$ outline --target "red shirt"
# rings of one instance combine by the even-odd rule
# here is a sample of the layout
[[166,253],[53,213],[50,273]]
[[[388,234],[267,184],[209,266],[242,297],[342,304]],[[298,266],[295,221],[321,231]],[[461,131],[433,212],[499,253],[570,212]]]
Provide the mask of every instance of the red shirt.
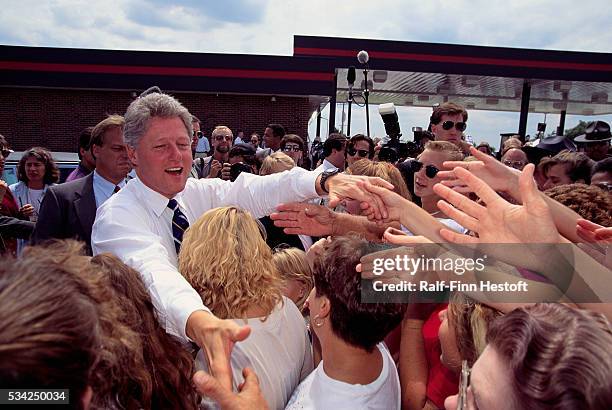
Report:
[[447,304],[441,304],[430,316],[424,324],[422,329],[422,333],[424,341],[425,353],[429,365],[427,388],[427,398],[439,408],[444,408],[444,401],[447,397],[458,393],[459,376],[447,368],[440,361],[441,349],[438,333],[441,323],[438,316],[439,312],[447,308]]

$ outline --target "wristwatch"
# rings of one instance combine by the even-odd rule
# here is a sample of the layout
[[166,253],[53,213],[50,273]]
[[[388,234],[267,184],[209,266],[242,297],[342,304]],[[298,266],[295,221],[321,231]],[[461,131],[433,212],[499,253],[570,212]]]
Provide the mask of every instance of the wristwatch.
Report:
[[341,172],[338,168],[333,170],[329,170],[325,171],[321,174],[320,182],[320,186],[323,191],[324,192],[328,194],[330,192],[326,189],[325,184],[327,180],[328,179],[333,176]]

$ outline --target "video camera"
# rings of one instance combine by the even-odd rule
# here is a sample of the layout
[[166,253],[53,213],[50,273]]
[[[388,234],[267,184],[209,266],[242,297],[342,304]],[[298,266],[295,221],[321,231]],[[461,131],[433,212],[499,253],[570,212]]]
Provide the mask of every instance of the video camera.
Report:
[[416,156],[415,153],[418,153],[419,149],[418,145],[411,141],[402,143],[400,139],[402,135],[398,117],[394,103],[379,104],[379,111],[385,127],[385,131],[389,139],[382,147],[378,155],[378,160],[386,162],[395,163],[399,160],[412,156]]

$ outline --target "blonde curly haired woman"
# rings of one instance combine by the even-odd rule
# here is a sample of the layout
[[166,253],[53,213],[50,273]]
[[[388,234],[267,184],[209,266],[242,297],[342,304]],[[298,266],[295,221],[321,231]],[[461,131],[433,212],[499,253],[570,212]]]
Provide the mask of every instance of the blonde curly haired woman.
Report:
[[[185,232],[179,257],[179,270],[191,285],[200,295],[203,301],[218,318],[231,319],[250,325],[252,332],[246,340],[234,346],[231,358],[235,387],[244,381],[240,371],[247,366],[253,368],[258,375],[261,389],[271,409],[284,408],[293,390],[313,369],[312,352],[304,320],[296,305],[282,295],[283,281],[273,262],[271,249],[267,245],[262,234],[262,229],[248,212],[236,207],[224,207],[210,210],[203,215]],[[196,360],[196,366],[206,369],[205,357],[201,351]]]

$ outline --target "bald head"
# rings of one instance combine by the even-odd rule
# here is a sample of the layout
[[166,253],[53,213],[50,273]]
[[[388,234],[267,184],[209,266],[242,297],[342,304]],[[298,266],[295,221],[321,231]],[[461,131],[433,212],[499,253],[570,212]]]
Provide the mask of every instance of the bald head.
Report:
[[527,155],[520,149],[515,148],[511,148],[502,156],[501,161],[506,165],[517,169],[522,170],[528,162]]

